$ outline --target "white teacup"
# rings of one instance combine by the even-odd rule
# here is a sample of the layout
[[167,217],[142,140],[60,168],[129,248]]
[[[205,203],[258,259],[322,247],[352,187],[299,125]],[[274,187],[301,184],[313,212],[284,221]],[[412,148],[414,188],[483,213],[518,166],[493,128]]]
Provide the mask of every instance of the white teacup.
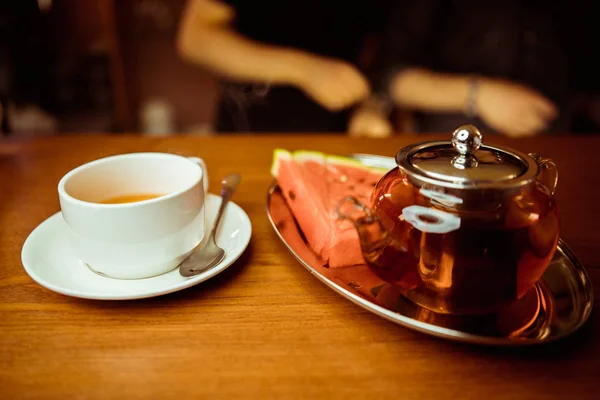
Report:
[[[67,225],[72,247],[79,259],[95,271],[114,278],[135,279],[156,276],[176,268],[180,263],[202,239],[206,231],[204,201],[208,186],[208,177],[205,163],[200,159],[162,153],[133,153],[104,158],[83,165],[67,173],[59,182],[58,190],[62,214]],[[138,196],[142,198],[146,195],[160,195],[152,199],[133,202],[120,202],[116,204],[105,204],[109,199],[126,200],[121,196]]]

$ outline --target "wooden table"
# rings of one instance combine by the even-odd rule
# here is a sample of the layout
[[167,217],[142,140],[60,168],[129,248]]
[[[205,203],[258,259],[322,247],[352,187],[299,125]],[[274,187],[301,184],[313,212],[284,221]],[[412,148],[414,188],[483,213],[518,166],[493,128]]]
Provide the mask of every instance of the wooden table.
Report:
[[[199,138],[188,137],[154,138],[102,136],[64,137],[24,141],[16,139],[0,141],[0,398],[63,399],[203,398],[350,399],[600,399],[600,318],[596,310],[588,323],[574,335],[553,345],[519,350],[477,347],[436,339],[403,328],[365,311],[339,296],[308,273],[287,251],[274,234],[265,215],[265,194],[271,178],[269,172],[273,148],[308,148],[337,153],[361,152],[392,155],[402,146],[423,138],[405,136],[383,140],[353,140],[338,136],[270,136]],[[203,157],[209,165],[213,189],[225,173],[242,171],[243,183],[234,199],[251,217],[254,232],[250,247],[238,262],[216,278],[180,292],[146,300],[114,302],[85,300],[59,295],[38,285],[24,272],[19,254],[25,238],[39,223],[59,209],[56,186],[62,175],[76,166],[99,157],[134,151],[164,151]],[[600,166],[600,138],[553,137],[516,141],[500,138],[494,140],[529,152],[534,150],[554,158],[562,172],[557,195],[562,215],[562,236],[580,256],[595,283],[596,299],[600,299]]]

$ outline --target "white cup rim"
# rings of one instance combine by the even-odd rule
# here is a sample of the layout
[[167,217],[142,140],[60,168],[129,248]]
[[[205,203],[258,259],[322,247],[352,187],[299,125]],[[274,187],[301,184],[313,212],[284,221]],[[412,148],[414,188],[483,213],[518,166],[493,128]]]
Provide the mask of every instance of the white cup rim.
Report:
[[[130,208],[162,202],[180,195],[190,190],[199,184],[204,174],[202,167],[185,156],[181,156],[176,154],[159,152],[134,152],[114,155],[101,158],[85,163],[73,169],[64,175],[60,180],[58,184],[58,188],[59,196],[68,201],[78,205],[94,208],[110,209],[125,208]],[[72,196],[65,190],[65,186],[72,177],[81,172],[96,165],[105,163],[117,158],[134,157],[154,157],[158,156],[168,158],[172,158],[185,159],[192,165],[196,167],[199,172],[198,176],[192,183],[181,189],[156,198],[129,203],[110,204],[90,202],[78,199]]]

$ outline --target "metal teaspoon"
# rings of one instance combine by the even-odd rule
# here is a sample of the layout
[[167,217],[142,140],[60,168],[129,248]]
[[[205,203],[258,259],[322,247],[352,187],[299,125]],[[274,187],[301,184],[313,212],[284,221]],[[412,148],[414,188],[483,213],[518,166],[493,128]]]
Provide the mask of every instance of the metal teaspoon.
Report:
[[222,261],[225,255],[225,251],[216,244],[215,235],[225,209],[235,190],[241,179],[240,174],[232,174],[225,177],[222,181],[221,195],[222,201],[212,230],[205,246],[200,249],[200,244],[193,249],[190,255],[180,264],[179,269],[180,275],[187,277],[191,277],[207,270],[213,267]]

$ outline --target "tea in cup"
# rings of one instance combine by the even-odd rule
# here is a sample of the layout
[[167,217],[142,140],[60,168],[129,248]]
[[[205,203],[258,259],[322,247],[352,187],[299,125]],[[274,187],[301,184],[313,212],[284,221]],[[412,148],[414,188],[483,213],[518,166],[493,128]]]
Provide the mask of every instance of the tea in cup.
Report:
[[59,182],[58,189],[61,211],[66,224],[72,248],[81,261],[97,272],[113,278],[128,279],[138,279],[160,275],[176,268],[202,239],[205,234],[205,198],[208,187],[208,178],[205,164],[200,158],[188,158],[172,154],[160,153],[131,153],[103,158],[83,165],[67,173]]

